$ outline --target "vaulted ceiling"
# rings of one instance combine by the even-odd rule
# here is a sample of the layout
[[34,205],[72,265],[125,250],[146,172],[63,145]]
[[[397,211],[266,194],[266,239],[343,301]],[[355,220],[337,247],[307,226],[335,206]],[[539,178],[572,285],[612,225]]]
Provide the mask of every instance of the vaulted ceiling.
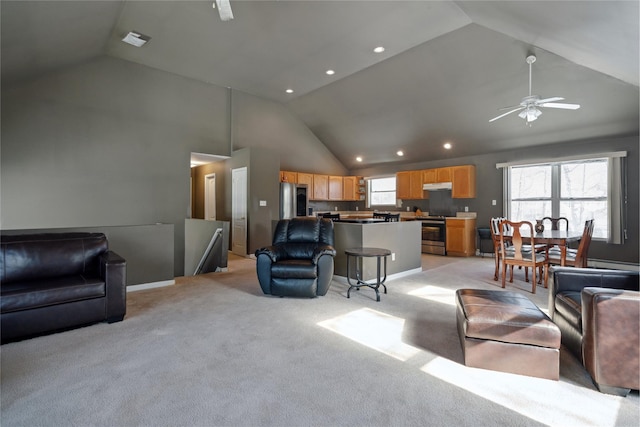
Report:
[[[109,55],[194,79],[264,97],[287,105],[347,168],[393,162],[415,162],[479,154],[514,148],[614,136],[639,134],[639,1],[230,1],[235,19],[223,23],[209,1],[1,1],[2,84],[8,84],[104,55]],[[582,107],[576,111],[544,109],[542,116],[529,127],[515,113],[489,124],[502,107],[516,105],[528,94],[528,53],[538,57],[533,66],[533,93],[545,98],[559,96]],[[152,41],[140,49],[120,41],[131,30],[150,36]],[[443,142],[453,143],[450,151],[442,149]],[[373,53],[376,46],[384,46],[385,52]],[[398,149],[406,154],[398,158]]]

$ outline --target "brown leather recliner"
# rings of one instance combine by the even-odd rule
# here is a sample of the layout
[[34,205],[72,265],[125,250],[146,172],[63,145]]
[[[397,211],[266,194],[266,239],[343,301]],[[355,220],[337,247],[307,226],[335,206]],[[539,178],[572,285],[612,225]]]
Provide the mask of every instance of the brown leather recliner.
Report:
[[553,284],[549,293],[549,311],[553,321],[560,327],[563,344],[581,361],[597,387],[601,392],[625,396],[631,389],[638,390],[640,385],[640,311],[639,272],[585,268],[555,267],[553,274]]

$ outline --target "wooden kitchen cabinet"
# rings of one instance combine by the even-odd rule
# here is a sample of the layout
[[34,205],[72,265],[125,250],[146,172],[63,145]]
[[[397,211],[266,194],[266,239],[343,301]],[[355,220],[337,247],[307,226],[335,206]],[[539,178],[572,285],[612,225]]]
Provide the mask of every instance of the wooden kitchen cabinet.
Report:
[[450,182],[452,181],[451,172],[452,167],[447,167],[443,168],[427,169],[422,171],[422,175],[423,183],[433,183]]
[[280,182],[298,183],[297,182],[297,172],[285,171],[280,171]]
[[356,176],[343,176],[343,200],[354,201],[359,200],[357,190],[358,187],[357,184],[358,181]]
[[427,169],[422,171],[422,173],[423,183],[428,184],[439,182],[437,180],[437,169]]
[[459,166],[451,167],[452,198],[476,198],[476,171],[474,165],[465,165],[463,166]]
[[306,184],[308,187],[308,191],[309,195],[312,195],[313,185],[313,174],[298,172],[297,175],[297,184]]
[[447,255],[456,256],[474,256],[476,249],[476,241],[475,237],[476,233],[476,219],[450,218],[446,218],[446,247]]
[[337,200],[335,201],[343,200],[343,176],[328,176],[328,199],[331,200]]
[[446,167],[444,168],[440,168],[436,169],[437,175],[437,181],[435,182],[452,182],[452,168],[450,167]]
[[423,199],[423,171],[418,170],[416,171],[404,171],[396,173],[396,198],[401,199]]
[[328,200],[328,195],[329,197],[328,191],[329,175],[323,175],[313,174],[313,184],[312,195],[311,200]]

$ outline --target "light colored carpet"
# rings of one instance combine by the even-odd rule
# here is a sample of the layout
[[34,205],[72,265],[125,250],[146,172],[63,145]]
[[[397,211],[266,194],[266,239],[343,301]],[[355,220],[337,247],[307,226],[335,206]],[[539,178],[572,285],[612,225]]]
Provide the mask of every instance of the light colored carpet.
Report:
[[[1,426],[236,426],[265,425],[288,426],[406,426],[410,425],[459,426],[638,426],[640,421],[638,392],[623,399],[598,393],[578,361],[562,350],[560,382],[463,367],[462,354],[456,330],[453,292],[458,288],[500,289],[492,279],[493,259],[423,256],[423,272],[388,282],[389,293],[376,302],[373,290],[364,288],[346,299],[346,285],[334,282],[327,296],[313,299],[277,298],[262,295],[255,274],[255,260],[230,257],[229,272],[212,273],[192,278],[178,278],[174,286],[128,293],[128,314],[122,323],[97,325],[1,346]],[[521,291],[546,310],[547,291],[540,287],[536,295],[529,294],[530,285],[518,279],[506,289]]]

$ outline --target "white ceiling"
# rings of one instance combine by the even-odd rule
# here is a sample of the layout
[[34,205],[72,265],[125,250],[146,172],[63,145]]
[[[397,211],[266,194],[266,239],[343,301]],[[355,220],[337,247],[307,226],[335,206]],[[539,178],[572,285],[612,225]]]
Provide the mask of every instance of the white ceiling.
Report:
[[[188,77],[282,102],[297,114],[347,168],[357,167],[356,154],[364,157],[363,165],[393,162],[414,162],[503,150],[511,148],[638,133],[639,35],[640,10],[638,1],[282,1],[230,1],[236,19],[223,23],[209,1],[1,1],[2,82],[6,84],[106,54]],[[517,104],[528,91],[527,53],[535,53],[539,60],[533,65],[533,91],[543,97],[563,96],[567,102],[582,104],[578,111],[548,110],[529,129],[515,114],[488,124],[501,107]],[[119,41],[131,29],[153,37],[144,48],[134,48]],[[443,141],[451,141],[455,147],[449,153],[441,149]],[[378,55],[371,49],[380,45],[387,49]],[[401,160],[394,154],[399,148],[407,154]],[[337,72],[331,77],[324,73],[330,67]],[[287,88],[295,89],[293,94],[284,93]]]

